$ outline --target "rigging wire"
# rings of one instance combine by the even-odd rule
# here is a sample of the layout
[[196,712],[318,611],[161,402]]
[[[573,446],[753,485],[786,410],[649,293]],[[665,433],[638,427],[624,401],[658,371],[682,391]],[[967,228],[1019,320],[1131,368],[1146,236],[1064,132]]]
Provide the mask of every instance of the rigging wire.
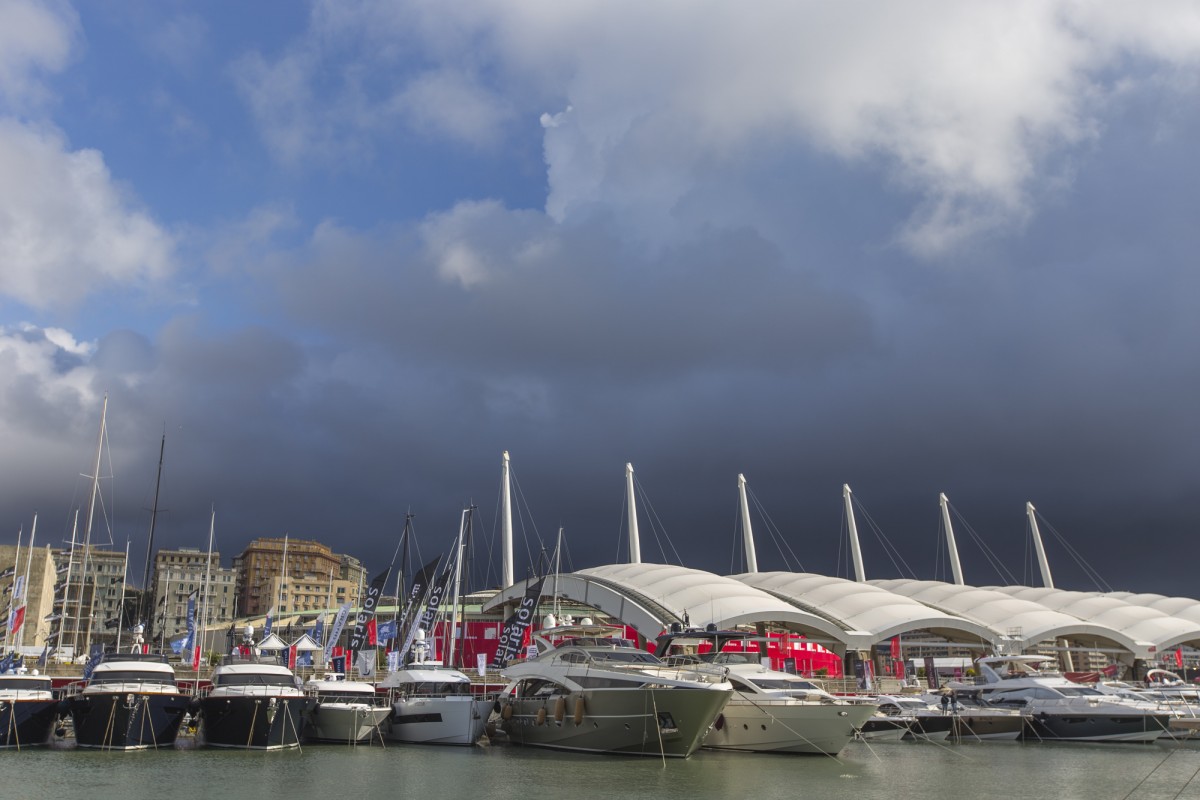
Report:
[[907,577],[916,580],[916,574],[903,558],[898,549],[887,538],[880,527],[875,522],[856,495],[852,495],[852,499],[856,506],[862,513],[877,540],[883,545],[885,551],[897,572],[904,576],[907,569]]
[[[760,514],[766,525],[768,531],[788,571],[794,572],[798,571],[803,572],[807,571],[802,563],[771,518],[765,508],[751,489],[747,486],[747,495],[755,510]],[[788,558],[789,552],[797,567],[794,568]],[[788,550],[784,554],[784,548]]]
[[1039,519],[1053,535],[1057,541],[1061,543],[1077,564],[1093,582],[1097,589],[1104,592],[1111,592],[1112,588],[1103,578],[1070,543],[1067,539],[1054,528],[1040,513],[1035,511]]
[[986,542],[958,511],[952,504],[948,503],[950,509],[954,514],[956,519],[961,523],[963,528],[980,549],[1002,582],[1009,581],[1010,585],[1017,585],[1017,581],[1014,575],[1005,566],[997,554],[988,546]]

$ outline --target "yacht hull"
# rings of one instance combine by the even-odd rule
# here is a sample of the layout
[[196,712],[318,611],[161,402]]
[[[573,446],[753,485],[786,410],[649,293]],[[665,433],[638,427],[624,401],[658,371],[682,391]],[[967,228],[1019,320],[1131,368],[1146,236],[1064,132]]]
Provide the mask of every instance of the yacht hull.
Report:
[[[510,699],[502,709],[499,727],[514,744],[572,751],[687,758],[699,747],[705,734],[728,700],[731,691],[700,688],[672,687],[663,689],[595,689],[564,695]],[[580,696],[584,699],[580,713],[576,713]]]
[[911,717],[910,722],[908,736],[916,740],[937,742],[947,740],[954,726],[954,718],[948,715],[928,714],[919,714]]
[[972,714],[968,713],[954,716],[954,726],[951,735],[956,741],[993,740],[1015,740],[1020,737],[1025,726],[1025,720],[1018,714]]
[[1103,713],[1090,714],[1070,713],[1058,715],[1039,712],[1026,717],[1026,725],[1022,735],[1023,740],[1033,740],[1115,742],[1151,742],[1163,735],[1169,727],[1169,716],[1165,714],[1140,714],[1118,715]]
[[180,725],[188,709],[188,700],[184,695],[177,693],[94,692],[75,695],[67,700],[76,742],[79,747],[109,750],[138,750],[174,747]]
[[836,755],[854,738],[857,731],[877,710],[873,705],[834,705],[799,703],[767,699],[755,701],[742,700],[735,694],[718,717],[704,738],[703,746],[707,748],[757,752]]
[[203,744],[216,747],[266,750],[276,750],[298,747],[309,700],[302,696],[210,696],[200,701]]
[[858,738],[870,741],[899,741],[909,734],[910,720],[900,718],[880,716],[876,715],[868,718],[859,729]]
[[44,745],[48,743],[54,724],[58,716],[58,701],[51,699],[17,700],[4,699],[0,701],[0,748],[19,748]]
[[385,730],[385,739],[396,742],[468,746],[476,744],[483,735],[493,702],[468,695],[454,695],[443,697],[402,697],[394,701]]
[[390,713],[390,708],[355,704],[326,703],[320,702],[307,714],[303,739],[319,742],[351,744],[370,741],[374,736],[382,735],[382,726],[386,726],[386,721]]

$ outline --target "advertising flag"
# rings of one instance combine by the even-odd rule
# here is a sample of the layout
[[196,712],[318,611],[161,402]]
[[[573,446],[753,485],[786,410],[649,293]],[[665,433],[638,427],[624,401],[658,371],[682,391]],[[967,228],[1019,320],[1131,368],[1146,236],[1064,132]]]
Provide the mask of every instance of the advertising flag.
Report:
[[545,580],[543,576],[528,587],[520,605],[505,622],[491,666],[495,669],[500,669],[507,665],[510,660],[516,656],[524,642],[525,634],[533,619]]
[[351,605],[348,601],[340,607],[333,624],[328,640],[325,644],[325,661],[328,663],[332,655],[333,649],[341,635],[350,611]]
[[361,607],[356,617],[355,625],[347,648],[356,653],[365,648],[368,643],[367,638],[367,625],[374,618],[378,602],[391,571],[390,567],[375,577],[369,586]]

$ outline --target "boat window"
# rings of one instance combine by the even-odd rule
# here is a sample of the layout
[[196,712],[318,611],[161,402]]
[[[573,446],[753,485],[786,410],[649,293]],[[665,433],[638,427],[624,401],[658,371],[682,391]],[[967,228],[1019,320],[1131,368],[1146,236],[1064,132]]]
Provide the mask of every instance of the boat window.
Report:
[[1062,695],[1070,697],[1087,696],[1095,696],[1103,694],[1095,689],[1085,687],[1061,687],[1057,689]]
[[645,685],[640,681],[636,681],[593,676],[594,675],[584,675],[572,679],[583,688],[626,688],[639,687]]
[[93,674],[89,682],[93,685],[112,683],[147,682],[156,683],[174,683],[174,679],[171,675],[160,672],[129,670],[111,670],[102,672],[98,671]]
[[405,691],[411,695],[434,696],[457,695],[470,694],[470,688],[468,682],[416,682],[404,685]]
[[51,691],[51,680],[47,678],[43,680],[17,679],[0,677],[0,690]]
[[754,686],[738,679],[731,676],[730,675],[729,680],[735,690],[754,693]]
[[562,654],[559,658],[560,662],[571,663],[582,663],[587,661],[587,657],[584,653],[577,651],[569,651]]
[[819,690],[818,687],[807,681],[791,679],[780,679],[756,678],[749,681],[753,684],[763,689],[786,690]]
[[282,675],[255,673],[243,673],[241,674],[225,674],[214,677],[214,686],[271,686],[294,687],[295,683],[293,678],[289,675]]
[[711,658],[706,659],[711,663],[718,664],[750,664],[757,665],[761,663],[761,657],[758,653],[752,652],[723,652],[712,654]]
[[634,649],[622,649],[609,651],[590,651],[593,661],[604,661],[653,664],[657,665],[663,663],[655,656],[647,652]]

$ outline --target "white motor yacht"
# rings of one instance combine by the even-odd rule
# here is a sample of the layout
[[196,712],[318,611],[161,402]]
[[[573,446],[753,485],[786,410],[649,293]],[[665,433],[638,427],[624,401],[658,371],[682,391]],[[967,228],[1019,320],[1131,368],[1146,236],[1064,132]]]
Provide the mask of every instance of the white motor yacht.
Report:
[[378,686],[389,690],[390,712],[385,730],[386,740],[411,743],[458,745],[475,745],[482,737],[494,700],[473,694],[470,678],[459,670],[443,667],[440,662],[424,661],[390,673]]
[[305,685],[305,692],[314,703],[306,716],[302,735],[305,740],[321,742],[354,744],[382,737],[382,728],[391,712],[386,694],[380,694],[371,683],[345,680],[341,674],[331,673],[324,679],[311,679]]
[[87,680],[70,685],[64,695],[66,707],[71,718],[76,742],[79,747],[113,750],[136,750],[174,747],[178,732],[189,705],[189,698],[178,689],[174,671],[163,654],[123,653],[105,653]]
[[[662,654],[668,664],[704,663],[725,667],[734,693],[704,738],[703,747],[758,752],[837,755],[855,736],[864,723],[876,713],[877,704],[870,701],[852,702],[835,696],[800,676],[764,667],[756,651],[722,652],[722,648],[731,641],[745,642],[755,635],[736,631],[708,631],[687,630],[662,635],[657,641],[656,653]],[[703,641],[713,648],[707,653],[671,654],[674,648],[692,649]]]

